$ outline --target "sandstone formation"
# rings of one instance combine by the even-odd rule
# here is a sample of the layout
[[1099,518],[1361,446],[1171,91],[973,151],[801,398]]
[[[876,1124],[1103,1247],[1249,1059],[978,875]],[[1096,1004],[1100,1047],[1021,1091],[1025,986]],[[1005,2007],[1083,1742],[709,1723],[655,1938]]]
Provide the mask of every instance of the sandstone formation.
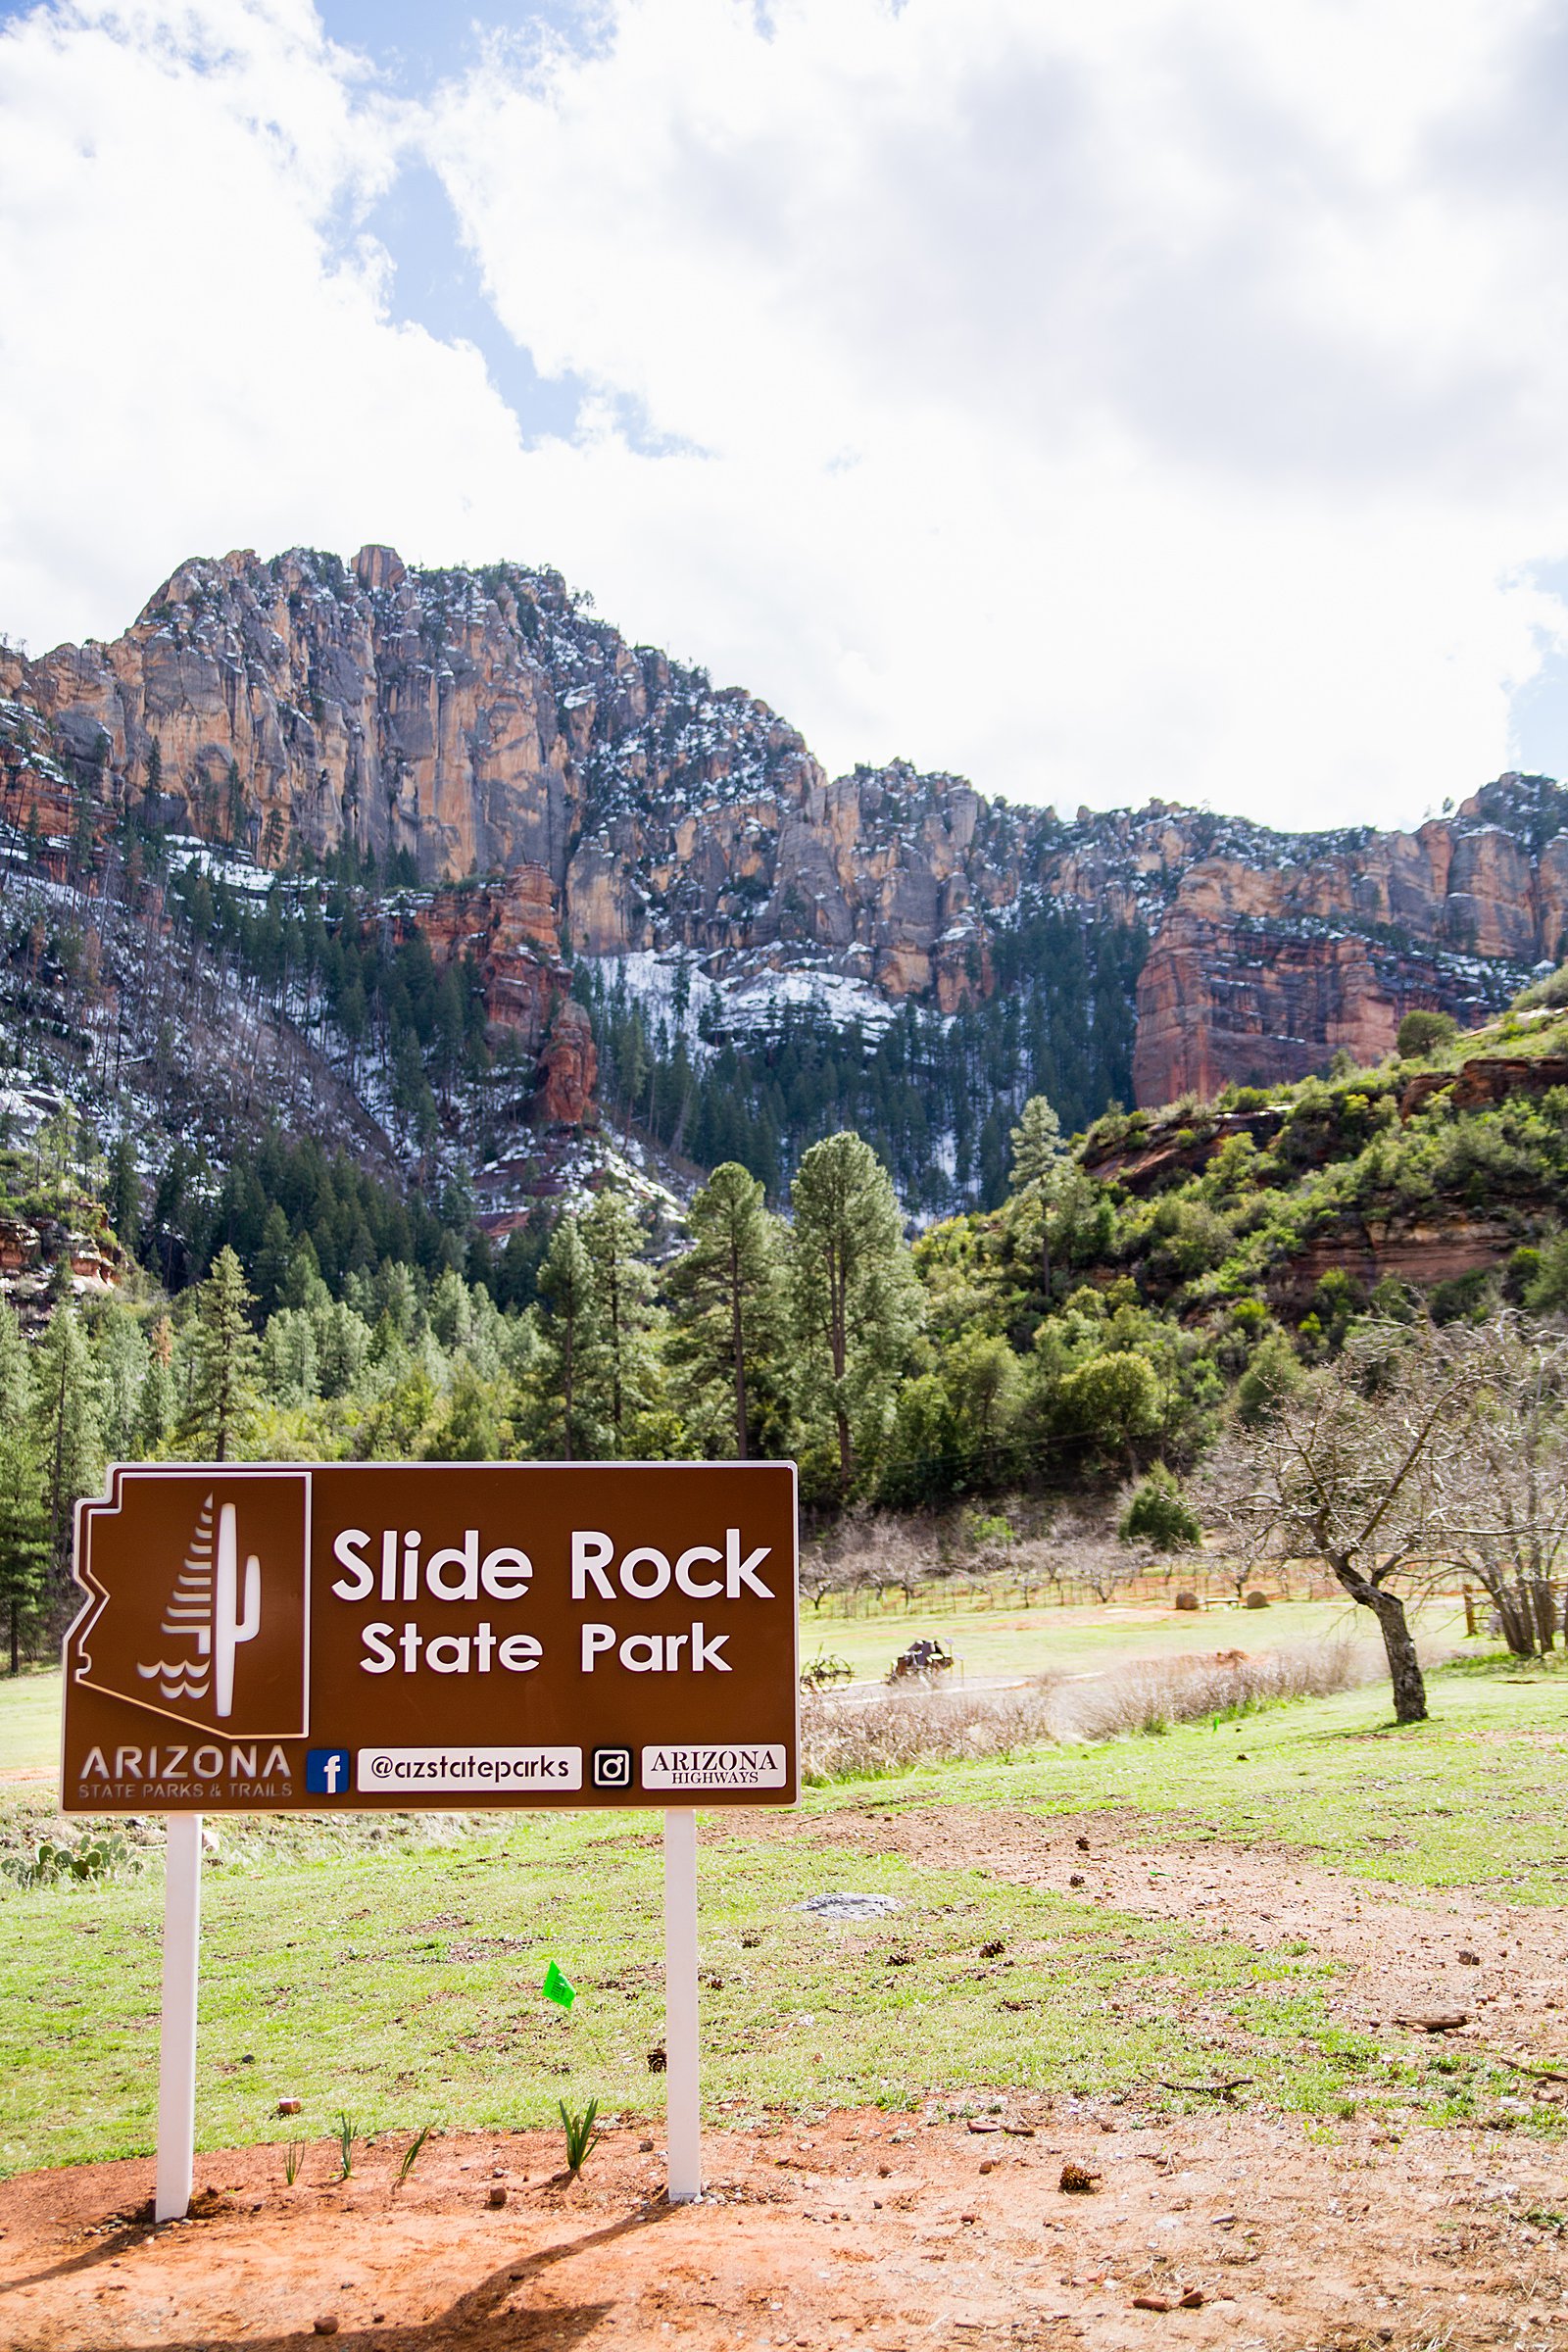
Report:
[[1436,1094],[1446,1092],[1456,1112],[1493,1107],[1519,1092],[1534,1096],[1568,1087],[1568,1056],[1543,1054],[1475,1056],[1464,1061],[1456,1073],[1423,1071],[1404,1088],[1399,1099],[1400,1117],[1407,1121]]
[[539,1112],[547,1122],[578,1125],[590,1122],[598,1063],[589,1016],[582,1006],[564,995],[557,1001],[554,1017],[544,1042],[539,1064]]
[[1360,1059],[1387,1052],[1405,1009],[1427,1004],[1474,1021],[1502,1004],[1568,927],[1568,797],[1544,779],[1508,776],[1416,832],[1289,836],[1167,805],[1074,818],[987,799],[961,779],[895,764],[829,779],[795,730],[759,701],[622,638],[553,573],[506,564],[479,570],[411,571],[389,548],[367,546],[351,564],[301,549],[265,561],[248,551],[182,564],[121,639],[59,648],[33,662],[0,648],[0,815],[61,839],[130,805],[170,828],[234,847],[270,866],[352,841],[383,869],[395,858],[441,890],[418,917],[438,956],[468,951],[483,966],[491,1021],[536,1056],[559,1032],[556,1078],[541,1078],[541,1097],[575,1102],[591,1060],[569,1015],[561,956],[683,948],[721,983],[806,966],[953,1010],[993,989],[993,943],[1031,912],[1055,903],[1093,923],[1139,924],[1152,942],[1138,990],[1137,1100],[1302,1075],[1344,1047]]
[[1298,1318],[1308,1310],[1321,1282],[1329,1272],[1348,1272],[1367,1296],[1385,1278],[1428,1289],[1477,1273],[1492,1273],[1504,1264],[1520,1241],[1519,1231],[1508,1218],[1451,1208],[1436,1213],[1376,1220],[1350,1216],[1306,1242],[1302,1249],[1277,1264],[1266,1287],[1271,1303],[1289,1318]]
[[536,1115],[548,1123],[578,1125],[593,1122],[597,1055],[588,1015],[569,996],[569,974],[560,957],[558,898],[545,868],[525,862],[487,887],[463,887],[435,894],[429,904],[416,906],[408,918],[426,938],[438,968],[461,956],[470,958],[481,977],[492,1044],[511,1039],[536,1066]]
[[1411,835],[1367,833],[1294,840],[1261,836],[1255,857],[1207,857],[1185,870],[1155,936],[1139,984],[1135,1082],[1139,1102],[1162,1102],[1189,1088],[1209,1096],[1227,1079],[1266,1085],[1303,1076],[1343,1046],[1357,1061],[1372,1062],[1392,1051],[1401,1016],[1414,1005],[1431,1005],[1471,1023],[1503,1001],[1509,985],[1539,960],[1555,959],[1568,922],[1568,835],[1555,830],[1568,812],[1568,797],[1544,779],[1508,776],[1466,801],[1451,818],[1430,822]]

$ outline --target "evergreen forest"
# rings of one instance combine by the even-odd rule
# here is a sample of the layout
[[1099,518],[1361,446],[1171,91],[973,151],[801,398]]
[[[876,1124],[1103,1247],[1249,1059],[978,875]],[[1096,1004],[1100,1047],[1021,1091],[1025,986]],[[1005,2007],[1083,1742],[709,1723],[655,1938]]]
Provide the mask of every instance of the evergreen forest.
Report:
[[[803,1150],[779,1195],[737,1157],[699,1184],[678,1229],[612,1182],[521,1219],[499,1247],[477,1229],[462,1197],[431,1200],[274,1131],[203,1183],[182,1145],[145,1176],[123,1135],[106,1152],[87,1124],[61,1114],[0,1151],[0,1227],[36,1233],[52,1265],[47,1287],[0,1309],[0,1602],[19,1654],[47,1643],[61,1619],[73,1501],[97,1488],[108,1459],[797,1458],[810,1526],[853,1512],[980,1510],[1002,1538],[1023,1499],[1050,1514],[1099,1495],[1143,1542],[1191,1540],[1184,1486],[1233,1426],[1257,1427],[1350,1348],[1370,1318],[1475,1329],[1503,1308],[1540,1321],[1568,1307],[1568,1090],[1555,1078],[1568,1039],[1568,993],[1559,974],[1481,1034],[1412,1015],[1401,1054],[1264,1095],[1245,1088],[1152,1114],[1109,1111],[1072,1139],[1048,1097],[1033,1094],[1005,1135],[1000,1200],[913,1231],[887,1160],[865,1134],[839,1128]],[[1471,1268],[1435,1284],[1378,1271],[1377,1249],[1435,1228],[1475,1242]],[[1465,1062],[1505,1043],[1514,1079],[1498,1099],[1475,1100]]]

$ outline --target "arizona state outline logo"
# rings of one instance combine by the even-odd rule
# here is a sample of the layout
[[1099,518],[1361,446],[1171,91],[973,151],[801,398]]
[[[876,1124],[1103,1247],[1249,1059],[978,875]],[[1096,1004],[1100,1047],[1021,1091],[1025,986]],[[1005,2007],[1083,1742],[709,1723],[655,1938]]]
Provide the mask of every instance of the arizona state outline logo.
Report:
[[68,1642],[72,1679],[189,1726],[248,1738],[293,1738],[307,1735],[311,1486],[308,1469],[148,1471],[127,1467],[113,1471],[109,1496],[78,1505],[77,1576],[90,1597]]

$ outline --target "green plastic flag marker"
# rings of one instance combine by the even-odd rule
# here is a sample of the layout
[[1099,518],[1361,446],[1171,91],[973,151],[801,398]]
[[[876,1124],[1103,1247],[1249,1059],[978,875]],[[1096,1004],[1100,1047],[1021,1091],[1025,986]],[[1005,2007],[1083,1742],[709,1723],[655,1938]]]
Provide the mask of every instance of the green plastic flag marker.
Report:
[[543,1995],[569,2013],[576,1996],[575,1989],[553,1959],[547,1968],[542,1986]]

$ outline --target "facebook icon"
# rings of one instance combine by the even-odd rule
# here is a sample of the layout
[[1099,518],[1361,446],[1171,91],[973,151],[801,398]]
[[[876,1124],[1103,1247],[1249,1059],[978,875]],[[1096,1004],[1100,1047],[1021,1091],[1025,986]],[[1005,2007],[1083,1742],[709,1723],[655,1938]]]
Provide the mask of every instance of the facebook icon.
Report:
[[306,1784],[308,1791],[330,1795],[346,1792],[350,1784],[351,1753],[343,1748],[308,1749],[306,1760]]

